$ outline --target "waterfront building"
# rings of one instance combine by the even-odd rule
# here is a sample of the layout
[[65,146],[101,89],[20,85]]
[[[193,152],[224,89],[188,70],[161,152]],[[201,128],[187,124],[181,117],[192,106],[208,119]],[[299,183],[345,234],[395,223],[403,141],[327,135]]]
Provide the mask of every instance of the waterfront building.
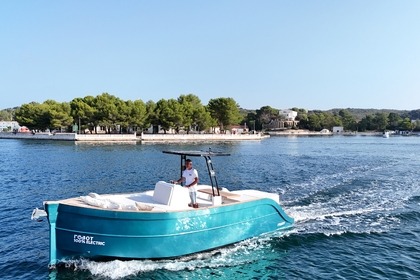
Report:
[[17,131],[21,128],[17,121],[0,121],[0,132],[6,132]]

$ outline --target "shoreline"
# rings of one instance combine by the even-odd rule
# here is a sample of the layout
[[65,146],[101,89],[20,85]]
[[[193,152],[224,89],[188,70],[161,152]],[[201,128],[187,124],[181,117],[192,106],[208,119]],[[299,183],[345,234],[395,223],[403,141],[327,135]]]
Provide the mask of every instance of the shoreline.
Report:
[[[302,130],[290,130],[288,131],[270,131],[265,134],[260,133],[250,134],[142,134],[138,137],[135,133],[129,134],[88,134],[66,133],[22,133],[0,132],[0,139],[19,139],[42,140],[65,141],[73,141],[77,143],[97,142],[130,143],[168,143],[203,142],[219,142],[242,141],[260,141],[272,137],[311,137],[353,136],[367,136],[382,137],[382,132],[345,132],[341,133],[323,132],[317,132]],[[416,133],[411,136],[420,136]]]
[[87,134],[65,133],[18,133],[0,132],[0,139],[20,139],[43,140],[64,141],[87,142],[129,142],[133,143],[137,142],[146,143],[171,143],[192,141],[195,142],[204,142],[233,141],[259,141],[267,138],[271,136],[259,133],[253,134],[143,134],[138,137],[135,133],[129,134]]
[[304,130],[288,130],[284,131],[268,131],[267,133],[271,136],[323,136],[321,137],[328,136],[382,136],[383,132],[345,132],[339,133],[327,132],[323,132]]
[[189,141],[198,142],[209,142],[232,141],[259,141],[270,137],[269,135],[265,135],[260,133],[254,134],[142,134],[140,137],[140,141],[143,143],[164,143],[185,142]]
[[[319,132],[304,130],[288,130],[286,131],[268,131],[267,133],[271,136],[307,136],[318,136],[322,137],[329,136],[366,136],[383,137],[384,133],[382,132],[373,131],[363,132],[342,132],[338,133],[330,132]],[[420,136],[420,132],[411,132],[407,134],[390,133],[390,137],[403,136],[405,137],[410,136]]]

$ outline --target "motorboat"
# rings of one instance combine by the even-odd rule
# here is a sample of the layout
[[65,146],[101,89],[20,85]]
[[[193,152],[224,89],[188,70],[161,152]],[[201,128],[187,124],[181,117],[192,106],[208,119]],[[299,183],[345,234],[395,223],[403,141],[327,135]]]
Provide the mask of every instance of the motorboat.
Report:
[[293,218],[287,215],[280,205],[279,194],[254,189],[230,190],[219,186],[211,158],[217,156],[229,156],[228,153],[208,151],[163,151],[163,153],[181,156],[181,172],[185,166],[186,157],[201,157],[205,159],[211,185],[197,185],[197,196],[198,208],[190,207],[188,189],[180,185],[162,181],[157,182],[153,189],[139,193],[109,194],[90,193],[85,195],[56,201],[47,201],[43,203],[44,209],[35,209],[32,214],[32,219],[36,220],[43,216],[47,217],[49,223],[50,267],[53,268],[58,264],[70,259],[85,258],[97,260],[122,259],[155,259],[174,258],[214,249],[245,240],[269,232],[291,228],[294,222]]

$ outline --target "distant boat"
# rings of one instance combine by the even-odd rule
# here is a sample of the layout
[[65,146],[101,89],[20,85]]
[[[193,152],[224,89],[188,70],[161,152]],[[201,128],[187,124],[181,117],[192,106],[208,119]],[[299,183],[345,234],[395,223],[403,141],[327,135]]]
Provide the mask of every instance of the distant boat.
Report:
[[294,220],[285,213],[279,203],[279,194],[249,189],[233,191],[218,186],[211,158],[213,156],[228,156],[229,154],[206,151],[164,151],[164,153],[181,155],[181,166],[185,165],[186,157],[204,157],[210,177],[211,185],[197,185],[199,208],[188,207],[189,197],[187,188],[162,181],[157,182],[154,189],[140,193],[99,195],[94,193],[84,196],[55,201],[44,201],[44,210],[34,209],[32,218],[38,221],[41,216],[47,216],[50,227],[50,267],[54,268],[56,264],[72,258],[109,259],[149,259],[172,258],[208,250],[234,243],[268,232],[287,229],[293,226]]
[[382,135],[382,137],[387,138],[391,137],[390,136],[390,132],[388,131],[384,131]]

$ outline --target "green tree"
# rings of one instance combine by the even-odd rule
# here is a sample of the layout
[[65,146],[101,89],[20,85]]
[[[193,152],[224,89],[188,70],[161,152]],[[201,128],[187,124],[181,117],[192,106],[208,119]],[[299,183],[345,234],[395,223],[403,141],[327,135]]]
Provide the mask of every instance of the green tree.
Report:
[[388,126],[387,128],[391,130],[396,130],[398,129],[400,125],[403,120],[397,113],[391,112],[388,116]]
[[319,131],[323,129],[322,122],[323,124],[323,115],[315,113],[312,113],[308,115],[308,129],[312,131]]
[[107,93],[102,93],[104,94],[98,95],[95,99],[94,105],[95,109],[95,116],[94,118],[97,123],[105,128],[107,133],[111,133],[111,132],[116,130],[117,126],[119,120],[121,120],[120,116],[121,112],[118,111],[118,107],[122,107],[122,100],[114,96]]
[[375,130],[380,131],[384,131],[388,125],[388,115],[384,113],[376,113],[373,118]]
[[248,112],[245,118],[245,122],[246,122],[250,130],[257,130],[257,116],[255,112]]
[[269,106],[264,106],[257,110],[256,111],[256,118],[258,130],[262,129],[271,122],[280,118],[279,114],[279,110],[271,107]]
[[169,99],[168,101],[168,105],[170,114],[168,116],[169,121],[172,123],[171,127],[175,129],[178,134],[180,130],[184,126],[185,120],[185,116],[180,103],[175,99]]
[[225,131],[225,127],[227,127],[232,124],[236,124],[239,123],[242,117],[239,110],[239,106],[233,98],[217,98],[215,99],[211,99],[208,104],[207,108],[210,113],[211,117],[215,119],[220,127],[222,131]]
[[199,131],[207,129],[211,123],[211,117],[209,113],[203,105],[200,100],[198,96],[191,94],[186,95],[181,95],[178,99],[179,104],[181,105],[181,109],[183,113],[183,126],[187,133],[193,128]]
[[304,109],[292,108],[292,110],[297,112],[298,113],[296,119],[296,121],[299,121],[298,126],[298,128],[305,129],[309,129],[309,126],[308,111]]
[[156,111],[157,111],[156,106],[157,106],[156,103],[150,100],[147,102],[146,103],[146,118],[144,126],[144,128],[147,128],[151,126],[151,125],[155,126],[159,125],[159,120]]
[[177,100],[173,99],[166,100],[161,98],[156,104],[155,112],[158,120],[158,123],[164,131],[165,133],[173,127],[178,133],[183,121],[183,116],[182,112],[181,107]]
[[348,110],[340,110],[338,114],[341,119],[341,123],[342,123],[344,130],[355,131],[357,130],[357,123],[355,119],[350,113]]
[[48,113],[46,114],[48,118],[48,127],[50,130],[54,129],[62,131],[63,127],[66,132],[73,122],[73,118],[71,116],[71,109],[70,104],[66,102],[62,103],[57,102],[53,100],[48,100],[43,103]]
[[327,129],[331,130],[335,126],[342,126],[342,122],[340,116],[332,114],[327,112],[317,111],[312,111],[308,113],[307,120],[304,120],[300,127],[304,126],[304,128],[306,128],[312,131],[319,131],[323,129]]
[[27,104],[23,104],[20,108],[16,110],[16,119],[20,125],[26,126],[32,130],[40,130],[44,131],[48,129],[50,130],[57,129],[62,130],[62,129],[66,130],[72,123],[73,119],[70,115],[70,105],[67,103],[59,103],[53,100],[48,100],[41,104],[34,102]]
[[327,112],[323,112],[321,113],[323,116],[322,129],[327,129],[332,130],[334,126],[342,126],[344,127],[341,119],[340,116],[336,115]]
[[409,116],[410,119],[415,120],[420,120],[420,109],[416,109],[418,110],[414,110],[410,111]]
[[362,118],[358,125],[358,131],[362,132],[366,131],[370,131],[374,130],[374,119],[372,115],[366,115],[366,116]]
[[413,130],[414,126],[410,119],[408,118],[403,118],[405,119],[401,122],[400,129],[401,130],[405,130],[409,131]]
[[96,99],[92,96],[87,96],[83,98],[77,98],[73,99],[70,103],[71,111],[71,115],[73,118],[75,123],[79,126],[77,131],[83,131],[87,128],[92,133],[93,131],[97,132],[96,129],[98,122],[95,118],[96,114],[95,104],[94,100]]
[[416,120],[413,125],[413,130],[418,131],[420,131],[420,120]]
[[13,120],[14,110],[15,109],[5,109],[0,111],[0,121],[11,121]]
[[196,127],[198,131],[202,131],[206,130],[211,127],[215,127],[217,124],[217,122],[211,117],[210,112],[205,108],[207,107],[202,106],[196,111],[194,117],[195,123],[197,127]]
[[44,104],[40,104],[36,102],[32,102],[28,104],[23,104],[16,112],[16,119],[20,125],[27,126],[31,130],[41,130],[43,131],[49,128],[50,124],[50,120],[48,112],[48,106]]
[[131,105],[134,103],[131,101],[125,101],[121,100],[116,104],[117,110],[117,115],[116,119],[115,128],[118,129],[119,133],[126,133],[129,131],[131,124]]
[[38,122],[40,112],[40,104],[35,102],[30,102],[32,103],[24,104],[21,106],[16,110],[15,115],[16,120],[21,126],[25,126],[32,130],[35,129],[40,129]]
[[126,101],[126,104],[129,110],[128,117],[128,122],[129,126],[133,128],[133,130],[137,131],[139,127],[141,131],[145,128],[147,128],[146,125],[147,114],[146,105],[142,100],[135,100],[134,102],[130,101]]

